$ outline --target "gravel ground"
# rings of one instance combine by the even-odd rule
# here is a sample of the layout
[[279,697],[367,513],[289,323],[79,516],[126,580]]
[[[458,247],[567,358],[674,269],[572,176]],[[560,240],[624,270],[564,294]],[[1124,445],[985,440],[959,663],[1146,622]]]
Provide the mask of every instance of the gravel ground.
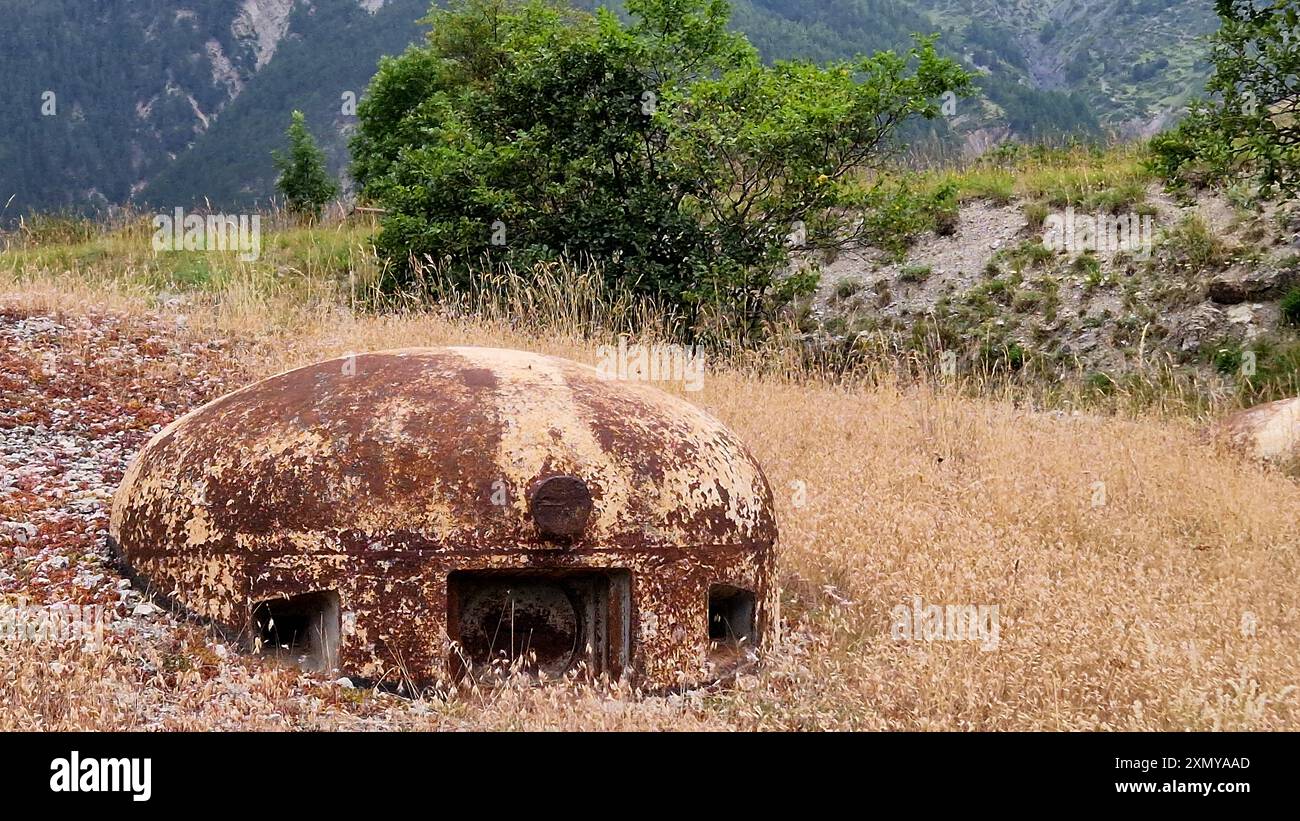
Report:
[[115,630],[132,630],[132,621],[160,615],[109,566],[106,539],[112,497],[129,462],[154,433],[183,412],[234,387],[238,379],[224,352],[225,340],[196,340],[184,328],[184,318],[111,314],[52,315],[0,304],[0,599],[44,607],[63,605],[104,605]]

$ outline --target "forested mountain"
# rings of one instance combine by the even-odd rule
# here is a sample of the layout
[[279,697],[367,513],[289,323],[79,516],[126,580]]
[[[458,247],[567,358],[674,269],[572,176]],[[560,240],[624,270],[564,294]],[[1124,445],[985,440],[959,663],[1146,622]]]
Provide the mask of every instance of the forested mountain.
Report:
[[48,0],[39,3],[0,0],[0,128],[0,200],[16,196],[15,205],[54,205],[92,200],[121,202],[132,193],[132,187],[164,167],[170,157],[183,152],[231,97],[239,93],[260,60],[270,57],[256,39],[243,36],[229,1],[196,0],[180,10],[165,0],[120,1]]
[[272,193],[276,174],[270,152],[283,147],[291,110],[304,110],[312,130],[327,153],[334,169],[342,174],[347,164],[347,138],[356,120],[353,106],[364,92],[382,55],[397,54],[421,38],[424,28],[416,22],[428,12],[429,0],[378,0],[366,0],[369,10],[354,0],[316,0],[310,6],[299,1],[289,19],[289,29],[273,58],[214,124],[196,140],[192,149],[172,162],[142,193],[153,203],[187,202],[199,190],[216,202],[241,204]]
[[416,21],[428,11],[427,0],[133,0],[0,0],[0,13],[10,24],[0,29],[0,200],[10,203],[5,216],[26,210],[141,201],[183,204],[208,198],[215,204],[234,205],[265,197],[273,190],[274,171],[269,152],[280,143],[292,109],[304,108],[338,170],[346,164],[344,93],[362,94],[382,53],[398,53],[421,35]]
[[[348,103],[363,92],[381,54],[395,54],[420,38],[427,0],[0,0],[0,181],[0,219],[33,209],[74,208],[131,201],[166,206],[207,200],[218,207],[236,207],[267,198],[274,186],[271,150],[280,145],[292,108],[302,109],[338,172],[346,166],[346,138],[355,120]],[[952,141],[972,148],[1010,134],[1025,137],[1146,131],[1170,119],[1207,74],[1202,38],[1216,22],[1207,0],[735,0],[733,26],[746,33],[766,57],[826,60],[906,45],[914,32],[939,33],[941,46],[981,73],[982,100],[964,102]]]
[[[1103,125],[1128,132],[1151,133],[1163,126],[1202,85],[1210,70],[1204,38],[1216,29],[1218,23],[1211,0],[920,0],[947,40],[974,65],[989,68],[1000,84],[1013,83],[1023,88],[1072,92],[1094,111]],[[1035,116],[1030,102],[1024,110],[1008,109],[1011,122]]]

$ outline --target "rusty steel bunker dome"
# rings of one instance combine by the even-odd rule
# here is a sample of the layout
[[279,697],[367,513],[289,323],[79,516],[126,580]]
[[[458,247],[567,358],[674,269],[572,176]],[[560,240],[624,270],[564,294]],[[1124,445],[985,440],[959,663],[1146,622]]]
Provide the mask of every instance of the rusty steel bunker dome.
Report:
[[292,654],[304,666],[378,681],[398,672],[420,684],[505,658],[554,676],[579,668],[665,687],[702,680],[736,652],[771,641],[778,618],[773,574],[776,531],[771,490],[761,469],[733,433],[695,406],[648,386],[604,379],[595,369],[563,359],[517,351],[469,347],[398,350],[345,357],[285,372],[222,397],[173,422],[148,444],[130,467],[114,500],[109,537],[134,577],[179,607],[243,637],[249,645]]

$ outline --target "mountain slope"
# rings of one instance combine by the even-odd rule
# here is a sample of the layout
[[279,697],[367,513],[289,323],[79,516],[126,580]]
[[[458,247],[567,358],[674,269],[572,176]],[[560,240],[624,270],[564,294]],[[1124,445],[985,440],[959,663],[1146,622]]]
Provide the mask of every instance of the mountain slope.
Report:
[[[272,191],[273,175],[269,154],[295,105],[316,110],[315,127],[329,126],[324,97],[363,92],[381,53],[396,53],[420,36],[416,20],[428,10],[426,0],[184,0],[183,8],[161,0],[44,0],[40,3],[0,0],[0,63],[0,199],[5,217],[33,209],[81,208],[139,200],[236,202]],[[342,134],[323,134],[323,140],[341,167],[344,142]]]
[[428,0],[390,0],[380,8],[380,0],[366,0],[373,13],[352,0],[317,1],[314,6],[301,5],[292,12],[287,36],[281,41],[275,57],[207,132],[145,187],[139,198],[155,205],[192,202],[197,191],[224,207],[246,206],[273,193],[276,174],[271,151],[283,148],[291,110],[304,110],[311,130],[325,150],[335,173],[343,173],[348,161],[346,142],[357,120],[347,104],[362,96],[382,55],[398,54],[421,37],[423,29],[416,21],[428,12]]
[[1105,126],[1127,133],[1150,134],[1168,122],[1192,94],[1199,92],[1209,71],[1205,38],[1217,28],[1217,17],[1209,0],[918,0],[949,43],[961,51],[973,65],[990,67],[998,74],[1037,89],[1078,93]]
[[274,38],[267,18],[240,20],[242,11],[226,0],[194,0],[181,10],[162,0],[113,0],[88,4],[82,0],[44,0],[40,3],[0,0],[0,52],[4,70],[0,71],[0,198],[16,197],[15,207],[70,205],[87,201],[121,202],[131,194],[133,186],[185,149],[268,57],[266,43]]
[[[247,207],[272,195],[275,172],[269,153],[280,144],[292,108],[303,109],[337,173],[346,167],[346,138],[356,119],[344,111],[345,93],[362,94],[382,54],[396,54],[420,39],[429,0],[183,0],[181,7],[159,0],[0,0],[0,68],[0,177],[0,220],[28,211],[132,202],[162,207],[206,201],[221,208]],[[1201,0],[734,0],[733,27],[746,33],[766,57],[828,60],[908,45],[913,32],[941,34],[940,46],[979,72],[984,100],[962,102],[958,117],[929,129],[935,140],[953,145],[949,125],[964,136],[967,151],[1012,135],[1033,139],[1063,134],[1147,133],[1170,120],[1207,74],[1202,38],[1216,23],[1209,3]]]

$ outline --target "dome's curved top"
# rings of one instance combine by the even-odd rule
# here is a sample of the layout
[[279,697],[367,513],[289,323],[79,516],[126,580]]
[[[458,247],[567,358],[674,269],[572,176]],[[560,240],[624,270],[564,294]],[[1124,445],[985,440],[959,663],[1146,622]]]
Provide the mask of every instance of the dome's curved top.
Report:
[[174,422],[148,444],[126,474],[114,503],[110,532],[129,558],[192,549],[203,550],[332,552],[428,550],[482,551],[511,550],[544,543],[529,508],[529,494],[544,479],[565,475],[581,478],[593,498],[590,518],[571,549],[735,546],[775,540],[771,492],[760,468],[732,433],[697,407],[648,386],[605,380],[593,368],[550,356],[488,348],[390,350],[331,360],[276,375],[207,404]]

